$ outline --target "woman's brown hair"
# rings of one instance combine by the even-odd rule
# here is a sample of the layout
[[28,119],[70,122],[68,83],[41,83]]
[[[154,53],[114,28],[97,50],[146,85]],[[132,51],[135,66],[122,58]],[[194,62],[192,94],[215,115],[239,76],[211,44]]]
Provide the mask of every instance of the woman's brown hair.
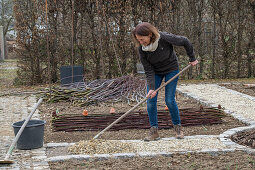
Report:
[[155,27],[151,24],[147,22],[143,22],[139,24],[138,24],[132,32],[132,37],[134,42],[137,47],[141,45],[140,44],[138,40],[136,39],[136,35],[145,36],[149,36],[149,34],[153,34],[152,35],[150,42],[151,43],[155,42],[159,37],[159,32],[156,27]]

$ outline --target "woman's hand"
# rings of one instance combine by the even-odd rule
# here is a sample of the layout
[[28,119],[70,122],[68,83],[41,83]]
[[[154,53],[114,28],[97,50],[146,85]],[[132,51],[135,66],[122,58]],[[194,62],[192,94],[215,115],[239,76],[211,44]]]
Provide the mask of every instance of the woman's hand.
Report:
[[147,93],[146,99],[148,97],[152,98],[156,96],[158,94],[153,90],[149,90],[148,95]]
[[198,60],[194,60],[196,61],[190,62],[188,63],[192,65],[192,66],[196,66],[194,65],[198,64]]

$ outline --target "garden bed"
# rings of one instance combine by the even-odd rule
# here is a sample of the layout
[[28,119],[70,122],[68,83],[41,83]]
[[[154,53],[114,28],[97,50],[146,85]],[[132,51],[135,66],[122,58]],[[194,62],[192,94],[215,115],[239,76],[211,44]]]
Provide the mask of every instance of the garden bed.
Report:
[[[43,116],[46,121],[45,134],[45,143],[49,143],[52,142],[56,143],[61,142],[77,142],[81,140],[89,140],[93,138],[99,131],[86,131],[64,132],[54,132],[51,125],[52,117],[52,112],[56,111],[56,108],[62,115],[69,114],[78,115],[82,115],[82,111],[85,109],[88,110],[88,114],[109,114],[110,108],[113,107],[116,109],[116,112],[120,112],[127,111],[132,107],[127,104],[123,103],[113,103],[115,104],[107,103],[102,103],[98,106],[94,105],[91,105],[83,108],[74,106],[70,103],[66,102],[60,102],[58,103],[49,104],[45,103],[40,106],[40,110]],[[246,126],[245,124],[235,119],[229,115],[225,115],[222,119],[223,122],[220,124],[209,125],[187,126],[184,127],[185,135],[189,136],[196,135],[218,135],[229,129],[237,127]],[[119,140],[123,139],[127,140],[138,139],[143,139],[147,135],[148,131],[147,129],[124,129],[126,130],[112,131],[107,131],[100,137],[103,139],[112,139]],[[180,109],[189,108],[199,109],[201,105],[196,101],[187,97],[177,94],[177,102]],[[174,132],[172,128],[168,129],[162,129],[159,131],[161,137],[174,137]],[[158,109],[164,109],[165,105],[164,106],[162,99],[164,98],[159,98],[159,104]],[[136,110],[146,110],[146,104],[141,106]],[[161,96],[163,92],[159,95]]]
[[[157,169],[206,169],[226,169],[239,168],[253,169],[255,166],[255,156],[242,152],[236,151],[236,152],[209,154],[203,153],[183,154],[175,154],[170,157],[149,157],[141,158],[143,157],[124,159],[116,159],[83,161],[73,160],[54,163],[50,163],[51,169],[61,169],[65,168],[70,169],[80,168],[91,169],[119,169],[120,165],[124,169],[146,169],[150,168]],[[111,107],[115,108],[117,112],[123,112],[127,111],[132,107],[124,103],[102,103],[96,106],[92,105],[85,108],[76,107],[69,103],[65,102],[53,104],[48,104],[44,103],[40,108],[41,112],[43,112],[47,122],[45,137],[45,142],[78,142],[82,140],[91,140],[99,131],[64,132],[53,132],[50,124],[51,118],[51,113],[57,108],[63,114],[75,114],[81,115],[83,109],[87,109],[90,114],[101,114],[103,113],[108,114]],[[186,135],[190,136],[195,135],[218,135],[229,129],[237,127],[248,126],[228,115],[227,116],[222,118],[223,123],[219,124],[209,125],[185,126],[184,130]],[[105,140],[138,139],[142,139],[147,135],[148,131],[147,129],[124,129],[126,130],[112,131],[107,131],[99,138]],[[202,106],[196,101],[187,97],[177,94],[177,102],[180,109],[187,108],[194,108],[198,109]],[[161,137],[174,137],[174,132],[172,128],[168,129],[161,129],[159,132]],[[158,109],[163,109],[165,106],[163,100],[163,92],[160,92],[159,99],[159,105]],[[146,105],[143,105],[136,110],[141,110],[146,109]],[[236,88],[231,89],[237,90],[240,88],[238,84],[234,84]],[[247,91],[248,94],[253,96],[255,94]],[[240,90],[244,93],[245,88]]]

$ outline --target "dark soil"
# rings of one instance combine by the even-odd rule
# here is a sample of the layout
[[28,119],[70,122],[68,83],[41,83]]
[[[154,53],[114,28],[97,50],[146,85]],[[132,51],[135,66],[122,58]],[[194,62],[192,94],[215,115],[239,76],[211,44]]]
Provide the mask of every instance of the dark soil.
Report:
[[250,147],[254,149],[255,147],[255,129],[251,129],[251,130],[240,132],[231,136],[231,140],[241,145],[249,146]]
[[56,169],[67,170],[83,169],[100,170],[117,170],[121,169],[126,170],[136,169],[141,170],[153,169],[164,170],[176,170],[174,169],[183,170],[224,170],[233,169],[240,170],[238,169],[246,170],[250,170],[255,169],[255,155],[250,155],[244,152],[237,151],[235,152],[211,154],[204,153],[180,154],[175,154],[169,157],[157,156],[159,157],[140,157],[125,159],[116,159],[100,160],[80,161],[78,160],[50,163],[50,168],[54,170]]
[[220,84],[220,85],[233,90],[243,93],[248,95],[253,96],[255,97],[255,81],[253,84],[249,83],[226,83]]

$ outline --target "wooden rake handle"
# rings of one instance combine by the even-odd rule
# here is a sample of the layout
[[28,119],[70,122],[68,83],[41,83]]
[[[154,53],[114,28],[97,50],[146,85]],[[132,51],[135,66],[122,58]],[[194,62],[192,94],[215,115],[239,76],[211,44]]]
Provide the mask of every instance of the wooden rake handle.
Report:
[[[93,139],[96,139],[106,131],[111,128],[111,127],[117,123],[125,117],[131,112],[136,109],[136,108],[147,100],[150,96],[149,96],[147,97],[146,97],[132,108],[121,116],[108,126],[95,136],[94,135]],[[190,64],[187,66],[173,77],[169,80],[166,82],[161,86],[157,89],[154,91],[157,92],[160,90],[176,78],[185,71],[192,65]]]

